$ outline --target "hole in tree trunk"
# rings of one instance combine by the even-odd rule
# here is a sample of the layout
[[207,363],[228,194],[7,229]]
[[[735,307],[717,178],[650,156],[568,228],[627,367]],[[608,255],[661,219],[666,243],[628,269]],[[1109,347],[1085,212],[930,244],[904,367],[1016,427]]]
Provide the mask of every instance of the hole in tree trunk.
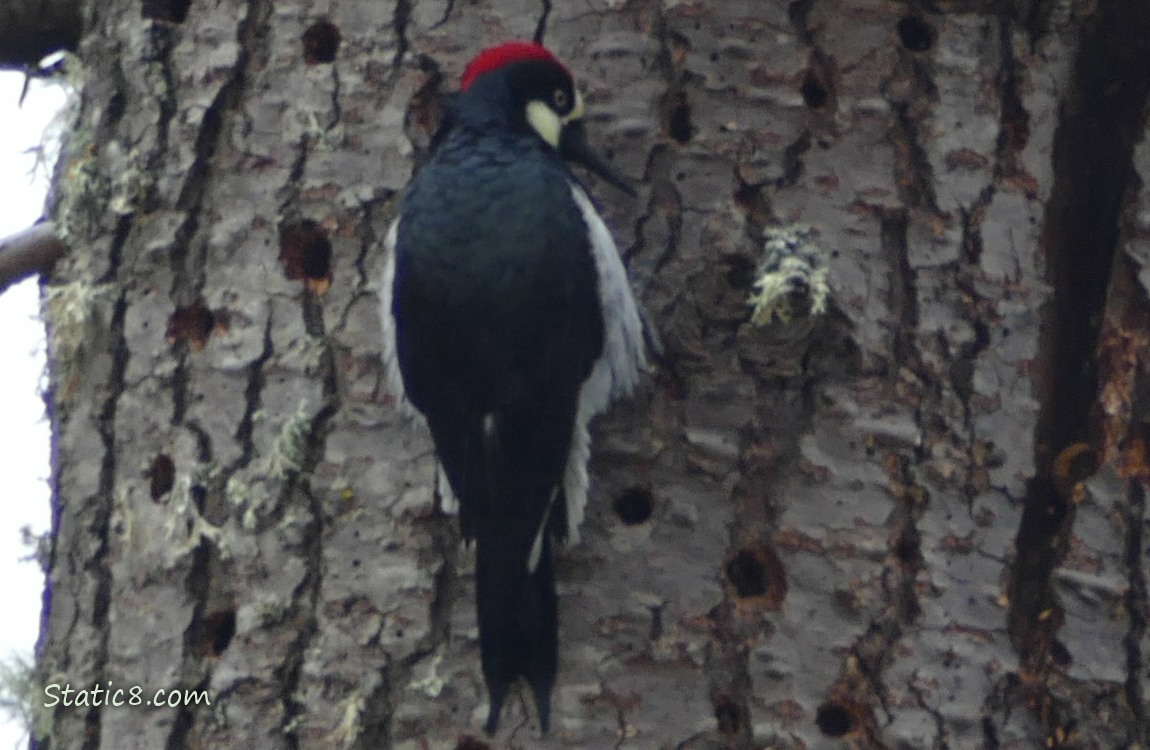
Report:
[[192,0],[143,0],[141,12],[143,18],[174,23],[183,23],[187,18]]
[[306,29],[301,38],[303,45],[305,62],[309,65],[334,62],[336,58],[341,41],[341,35],[337,26],[325,19],[314,23]]
[[772,610],[782,605],[788,589],[783,566],[778,557],[769,546],[760,543],[741,547],[726,563],[724,571],[737,607]]
[[813,109],[819,109],[826,105],[829,98],[829,93],[827,89],[813,70],[808,70],[805,76],[802,84],[800,90],[804,103],[809,107]]
[[683,144],[690,142],[694,132],[694,128],[691,118],[691,108],[685,93],[680,91],[671,93],[665,98],[663,107],[666,132],[678,143]]
[[854,720],[849,710],[841,704],[833,702],[826,702],[817,708],[816,719],[816,724],[823,734],[830,737],[842,737],[854,728]]
[[901,44],[907,49],[914,52],[923,52],[929,50],[934,44],[936,30],[922,19],[912,16],[906,16],[899,21],[896,27]]
[[318,224],[310,219],[281,225],[279,237],[280,241],[279,259],[284,269],[285,277],[290,280],[303,280],[310,291],[321,296],[331,284],[332,274],[332,249],[331,242]]
[[159,454],[154,458],[149,472],[151,481],[150,488],[150,495],[152,500],[157,502],[172,489],[174,482],[174,463],[171,457],[165,454]]
[[166,337],[169,344],[177,344],[184,341],[192,352],[197,352],[203,349],[216,326],[223,322],[220,318],[200,302],[196,302],[192,305],[185,307],[177,308],[169,318]]
[[761,560],[752,552],[748,550],[740,550],[726,566],[726,575],[734,586],[738,597],[745,598],[760,596],[767,594],[767,580],[765,568]]
[[743,724],[743,713],[739,705],[728,696],[718,696],[714,702],[714,711],[719,733],[731,735],[739,732]]
[[229,609],[207,615],[204,620],[204,645],[206,654],[211,657],[218,657],[228,648],[236,632],[236,613],[234,609]]
[[921,543],[916,533],[911,529],[906,529],[899,536],[895,542],[894,547],[894,553],[898,560],[905,565],[913,565],[919,561],[921,557]]
[[616,496],[613,502],[613,509],[620,520],[628,526],[641,524],[649,519],[653,512],[654,500],[653,494],[649,488],[638,486],[633,486],[625,489]]

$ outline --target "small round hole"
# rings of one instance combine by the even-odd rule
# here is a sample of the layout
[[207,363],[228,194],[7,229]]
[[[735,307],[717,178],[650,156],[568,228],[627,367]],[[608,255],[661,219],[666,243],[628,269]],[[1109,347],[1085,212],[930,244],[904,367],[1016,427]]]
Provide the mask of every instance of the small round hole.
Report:
[[308,220],[281,225],[279,237],[279,259],[284,269],[285,277],[290,280],[303,280],[309,289],[321,295],[330,286],[332,275],[332,247],[330,239],[316,222]]
[[305,248],[303,260],[303,272],[306,279],[317,280],[329,278],[331,273],[331,259],[332,251],[330,241],[325,237],[319,236]]
[[187,18],[192,0],[143,0],[141,8],[141,14],[143,18],[173,23],[183,23]]
[[677,142],[681,144],[689,143],[694,133],[694,128],[691,117],[691,107],[686,95],[682,92],[675,92],[667,101],[665,107],[666,129],[668,134]]
[[725,279],[732,289],[749,291],[757,278],[756,265],[751,259],[741,255],[735,255],[728,258],[728,268]]
[[907,49],[914,52],[923,52],[928,50],[934,45],[935,37],[935,29],[922,19],[912,16],[906,16],[899,21],[896,27],[901,44]]
[[642,486],[634,486],[625,489],[614,498],[613,509],[620,520],[627,526],[637,525],[649,520],[653,512],[654,500],[653,495],[650,489]]
[[743,598],[762,596],[767,593],[768,587],[767,572],[762,560],[750,550],[743,549],[739,551],[726,567],[726,575],[734,587],[738,597]]
[[153,501],[158,502],[171,490],[174,484],[174,475],[175,469],[173,460],[167,454],[159,454],[154,459],[149,470],[150,480],[150,496]]
[[302,40],[304,51],[304,61],[309,65],[334,62],[341,42],[341,35],[338,27],[325,19],[314,23],[303,33]]
[[829,93],[827,89],[819,80],[813,71],[808,70],[800,89],[804,102],[810,109],[819,109],[826,105],[829,98]]
[[818,706],[816,717],[816,724],[823,734],[830,737],[842,737],[854,728],[854,720],[847,708],[838,703],[828,702]]
[[726,696],[719,696],[714,703],[714,711],[719,733],[727,735],[737,734],[742,726],[742,711],[735,701]]
[[210,614],[204,618],[204,645],[209,656],[220,656],[229,646],[236,632],[236,613],[234,609],[229,609]]
[[907,565],[913,564],[919,561],[921,557],[921,545],[917,535],[910,531],[904,531],[898,538],[894,546],[894,552],[899,561]]
[[192,305],[176,309],[169,318],[166,337],[169,344],[174,344],[185,341],[193,353],[202,350],[216,325],[217,317],[201,302],[197,302]]

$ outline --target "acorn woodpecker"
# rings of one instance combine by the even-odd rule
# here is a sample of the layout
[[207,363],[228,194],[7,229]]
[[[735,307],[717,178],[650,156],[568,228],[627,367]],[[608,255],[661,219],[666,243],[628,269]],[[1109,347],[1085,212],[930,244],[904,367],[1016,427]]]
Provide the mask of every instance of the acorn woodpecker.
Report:
[[385,241],[386,260],[381,293],[385,364],[391,392],[427,420],[446,485],[445,504],[458,509],[462,537],[475,543],[477,608],[482,669],[491,702],[485,730],[495,732],[509,687],[522,676],[533,691],[542,730],[548,731],[551,693],[557,669],[557,605],[552,556],[553,538],[574,541],[586,504],[591,418],[634,388],[645,363],[642,323],[620,256],[608,230],[567,162],[580,164],[623,190],[630,190],[589,148],[581,119],[585,105],[568,69],[541,44],[511,41],[479,53],[464,70],[460,92],[451,97],[429,161],[412,180]]

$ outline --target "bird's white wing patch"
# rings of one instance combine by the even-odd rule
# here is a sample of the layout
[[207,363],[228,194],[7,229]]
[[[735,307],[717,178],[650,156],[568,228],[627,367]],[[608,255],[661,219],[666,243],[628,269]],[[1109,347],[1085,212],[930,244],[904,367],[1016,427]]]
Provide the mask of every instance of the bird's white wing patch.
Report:
[[599,292],[605,328],[603,351],[588,378],[581,386],[572,440],[563,481],[567,507],[568,542],[578,541],[578,528],[584,516],[589,481],[587,467],[590,456],[590,441],[589,425],[592,418],[605,410],[612,400],[628,395],[632,392],[646,363],[642,323],[625,268],[609,230],[580,186],[572,184],[572,193],[588,228],[598,277]]
[[440,508],[444,513],[451,514],[457,514],[459,511],[459,504],[453,492],[448,479],[441,463],[437,459],[436,464],[436,484],[440,501]]
[[406,397],[403,381],[398,359],[395,318],[392,310],[396,260],[396,245],[400,220],[397,218],[392,224],[384,240],[384,264],[380,292],[380,296],[383,343],[382,359],[384,368],[386,390],[393,396],[399,410],[404,416],[417,419],[422,423],[422,417]]
[[553,509],[555,499],[558,491],[558,487],[554,487],[551,492],[544,513],[542,521],[535,535],[527,562],[527,570],[529,574],[534,575],[541,557],[544,535],[548,530],[550,516]]
[[[398,359],[395,318],[392,308],[396,258],[396,247],[399,221],[398,217],[392,224],[384,240],[384,264],[379,295],[383,338],[382,360],[385,378],[385,387],[393,398],[400,413],[419,427],[425,427],[426,421],[406,396]],[[447,513],[458,513],[458,504],[442,467],[437,460],[436,465],[437,472],[436,479],[442,510]]]

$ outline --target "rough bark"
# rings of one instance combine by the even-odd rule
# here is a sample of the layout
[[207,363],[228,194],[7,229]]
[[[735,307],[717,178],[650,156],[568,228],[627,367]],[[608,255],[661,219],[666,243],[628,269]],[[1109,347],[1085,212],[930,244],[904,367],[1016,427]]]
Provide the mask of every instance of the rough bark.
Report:
[[73,0],[7,0],[0,8],[0,68],[12,68],[23,69],[33,65],[52,52],[75,49],[81,36],[81,5]]
[[[425,153],[443,93],[478,48],[509,37],[541,37],[584,82],[593,134],[622,171],[643,178],[637,202],[596,186],[666,351],[639,396],[598,422],[592,501],[581,544],[561,554],[561,670],[552,736],[541,742],[523,702],[512,704],[493,747],[740,748],[1106,748],[1150,743],[1147,715],[1146,448],[1150,151],[1145,142],[1150,3],[941,3],[930,8],[871,1],[372,3],[87,1],[83,105],[58,174],[54,215],[76,251],[58,263],[47,292],[56,439],[54,529],[40,662],[44,683],[209,689],[210,708],[56,707],[43,715],[37,741],[49,747],[475,748],[483,714],[469,558],[452,519],[437,512],[429,440],[406,425],[382,390],[377,312],[380,243],[404,184]],[[826,315],[756,327],[747,322],[765,227],[812,224],[829,270],[831,305]]]

